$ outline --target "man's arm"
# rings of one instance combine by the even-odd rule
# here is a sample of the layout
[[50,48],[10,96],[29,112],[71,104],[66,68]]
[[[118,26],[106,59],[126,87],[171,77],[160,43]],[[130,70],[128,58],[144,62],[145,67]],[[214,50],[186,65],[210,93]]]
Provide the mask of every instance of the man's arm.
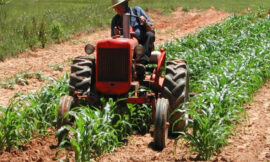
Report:
[[138,13],[136,14],[138,14],[140,23],[144,24],[145,26],[146,24],[146,29],[147,31],[151,31],[152,29],[152,23],[150,19],[142,8],[137,6],[137,7],[134,8],[136,9]]
[[136,6],[135,9],[136,9],[138,13],[137,13],[139,17],[142,16],[144,16],[146,18],[146,22],[150,25],[152,26],[152,23],[150,19],[142,8],[138,6]]

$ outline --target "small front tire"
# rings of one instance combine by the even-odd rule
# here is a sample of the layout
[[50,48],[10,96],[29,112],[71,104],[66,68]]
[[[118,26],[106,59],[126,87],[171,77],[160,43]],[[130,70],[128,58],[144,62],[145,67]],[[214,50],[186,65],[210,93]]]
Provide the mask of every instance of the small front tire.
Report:
[[[71,110],[74,104],[74,98],[71,96],[63,96],[60,98],[59,109],[58,107],[57,122],[57,129],[59,130],[62,126],[71,124],[70,123],[70,118],[66,117],[65,114]],[[58,146],[66,135],[67,137],[68,132],[67,130],[63,130],[58,134],[57,139],[58,137]]]
[[161,150],[166,147],[167,141],[169,124],[168,119],[169,103],[168,99],[162,98],[157,100],[156,108],[155,121],[154,137],[154,141],[155,147],[156,149]]

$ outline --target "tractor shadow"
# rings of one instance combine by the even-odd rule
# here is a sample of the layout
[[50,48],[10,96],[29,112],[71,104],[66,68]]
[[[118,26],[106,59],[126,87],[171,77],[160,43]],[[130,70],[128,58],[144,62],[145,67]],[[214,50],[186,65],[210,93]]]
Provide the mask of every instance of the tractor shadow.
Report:
[[[148,144],[148,148],[152,149],[153,151],[162,152],[163,149],[158,149],[155,145],[154,141],[153,141]],[[173,140],[182,135],[169,133],[168,135],[168,139]],[[154,129],[150,130],[151,137],[154,137],[154,133],[153,130]]]

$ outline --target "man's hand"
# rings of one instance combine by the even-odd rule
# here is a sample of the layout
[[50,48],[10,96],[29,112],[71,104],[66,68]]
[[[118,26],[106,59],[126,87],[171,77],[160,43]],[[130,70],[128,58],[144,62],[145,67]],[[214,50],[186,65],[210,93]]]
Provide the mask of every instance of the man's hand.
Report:
[[120,35],[121,34],[119,29],[115,26],[114,29],[114,35]]
[[152,29],[152,28],[147,22],[145,17],[144,16],[140,16],[139,20],[140,22],[141,23],[145,25],[146,25],[146,31],[151,31]]
[[146,18],[144,16],[140,16],[139,19],[140,23],[145,24],[146,24]]

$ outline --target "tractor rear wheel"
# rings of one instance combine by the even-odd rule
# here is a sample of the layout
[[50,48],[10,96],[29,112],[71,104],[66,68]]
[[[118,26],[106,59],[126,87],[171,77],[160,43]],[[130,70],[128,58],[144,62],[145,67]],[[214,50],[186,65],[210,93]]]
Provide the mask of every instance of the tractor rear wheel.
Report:
[[156,109],[155,120],[154,125],[155,123],[154,136],[154,142],[155,146],[158,150],[162,150],[165,146],[166,148],[167,141],[169,124],[168,119],[169,103],[168,99],[162,98],[157,100]]
[[[59,109],[58,107],[57,122],[57,129],[59,129],[63,126],[65,125],[69,125],[71,122],[70,123],[70,118],[66,117],[65,114],[70,111],[73,106],[74,102],[74,98],[71,96],[63,96],[60,98]],[[66,130],[62,130],[58,136],[58,145],[60,144],[62,140],[68,133],[68,131]]]
[[[170,104],[170,111],[169,109],[170,114],[173,113],[170,117],[169,121],[171,126],[170,131],[180,131],[184,129],[187,125],[187,121],[188,115],[182,113],[178,111],[176,113],[176,109],[178,109],[180,104],[182,104],[188,101],[189,85],[189,81],[188,66],[185,60],[178,59],[175,59],[167,61],[166,72],[164,80],[162,87],[162,95],[169,100]],[[182,117],[183,114],[184,116],[184,120],[179,121],[181,120],[178,119]]]
[[79,56],[81,57],[76,57],[73,61],[73,63],[71,67],[70,81],[69,85],[70,95],[73,96],[75,91],[77,91],[77,90],[82,92],[82,94],[89,94],[91,89],[91,85],[93,85],[92,81],[92,77],[94,73],[94,62],[96,61],[92,60],[89,56]]

